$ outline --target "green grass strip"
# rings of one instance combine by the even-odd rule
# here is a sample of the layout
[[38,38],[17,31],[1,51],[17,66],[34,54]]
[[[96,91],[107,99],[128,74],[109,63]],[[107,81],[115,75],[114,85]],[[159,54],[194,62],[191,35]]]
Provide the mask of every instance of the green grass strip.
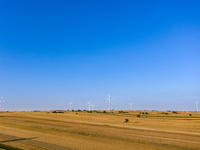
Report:
[[22,150],[22,149],[14,147],[8,145],[2,144],[0,144],[0,148],[7,150]]

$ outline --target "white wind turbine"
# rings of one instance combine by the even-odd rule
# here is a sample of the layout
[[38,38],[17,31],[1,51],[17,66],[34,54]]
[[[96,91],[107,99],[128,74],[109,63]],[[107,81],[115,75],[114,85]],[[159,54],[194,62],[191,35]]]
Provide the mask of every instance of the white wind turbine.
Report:
[[90,110],[91,100],[87,103],[89,106],[89,112]]
[[132,110],[132,104],[134,103],[129,103],[130,107],[130,110]]
[[72,106],[73,101],[70,103],[69,102],[70,107],[70,111]]
[[1,104],[0,111],[2,111],[2,102],[6,103],[5,102],[3,99],[3,95],[0,100]]
[[114,98],[111,98],[109,94],[108,93],[108,97],[107,101],[109,101],[109,111],[111,107],[110,106],[110,100]]
[[94,108],[95,104],[92,105],[91,103],[92,109],[94,112]]
[[198,103],[199,101],[193,103],[197,104],[196,105],[197,111],[198,113]]

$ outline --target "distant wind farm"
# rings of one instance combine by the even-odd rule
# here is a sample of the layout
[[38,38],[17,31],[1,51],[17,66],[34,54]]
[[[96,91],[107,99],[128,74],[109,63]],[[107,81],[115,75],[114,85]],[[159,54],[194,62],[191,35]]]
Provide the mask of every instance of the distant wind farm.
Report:
[[0,97],[0,135],[0,150],[200,150],[200,113],[199,109],[200,93],[200,0],[94,0],[0,0]]

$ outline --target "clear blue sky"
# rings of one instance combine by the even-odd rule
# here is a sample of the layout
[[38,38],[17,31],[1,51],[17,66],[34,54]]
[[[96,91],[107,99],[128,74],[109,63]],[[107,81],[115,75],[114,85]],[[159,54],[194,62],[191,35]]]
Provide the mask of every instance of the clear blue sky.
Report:
[[95,106],[95,109],[108,109],[108,102],[106,102],[108,92],[114,99],[111,103],[111,108],[116,110],[129,109],[128,103],[133,103],[133,109],[138,110],[176,110],[195,111],[196,109],[194,102],[200,100],[200,0],[187,1],[185,0],[131,0],[129,1],[109,0],[0,0],[0,95],[4,95],[5,104],[3,103],[4,110],[14,110],[18,111],[27,110],[44,110],[69,109],[69,102],[73,101],[72,109],[88,109],[87,103],[90,99]]

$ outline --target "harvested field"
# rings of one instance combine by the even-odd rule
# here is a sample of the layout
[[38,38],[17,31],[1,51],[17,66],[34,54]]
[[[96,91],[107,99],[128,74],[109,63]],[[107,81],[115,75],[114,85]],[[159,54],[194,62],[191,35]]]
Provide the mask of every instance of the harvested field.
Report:
[[[124,149],[131,150],[135,149],[142,150],[152,150],[150,149],[158,150],[162,149],[166,150],[171,149],[195,150],[200,149],[200,114],[196,113],[178,112],[178,114],[171,112],[147,111],[129,111],[125,112],[121,111],[112,111],[104,113],[97,111],[90,113],[85,111],[79,112],[64,111],[64,113],[55,113],[43,111],[36,112],[0,112],[0,144],[14,147],[20,149],[50,149],[65,150],[86,149],[84,150],[93,149],[109,149],[119,150]],[[125,119],[130,120],[125,124]],[[136,116],[140,114],[140,118]]]

